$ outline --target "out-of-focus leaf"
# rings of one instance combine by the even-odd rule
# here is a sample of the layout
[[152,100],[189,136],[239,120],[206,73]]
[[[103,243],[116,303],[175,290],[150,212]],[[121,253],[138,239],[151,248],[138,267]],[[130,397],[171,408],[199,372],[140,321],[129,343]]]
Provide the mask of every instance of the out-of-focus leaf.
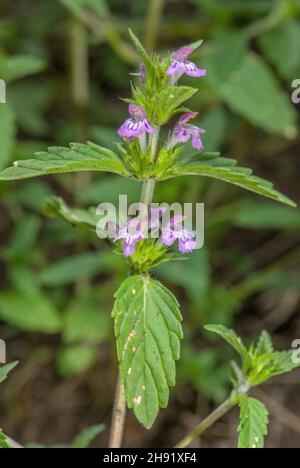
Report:
[[126,195],[128,198],[128,203],[132,203],[139,199],[140,188],[140,184],[135,181],[115,176],[111,177],[109,176],[104,179],[93,183],[85,190],[77,195],[79,201],[88,204],[94,204],[95,206],[103,202],[116,204],[119,200],[119,195]]
[[25,296],[12,291],[7,291],[0,294],[0,315],[1,319],[19,329],[29,331],[35,331],[47,333],[56,333],[60,331],[61,327],[61,319],[53,304],[43,295],[36,295],[32,297]]
[[23,219],[21,223],[17,225],[11,237],[10,244],[6,247],[1,250],[1,255],[4,259],[9,260],[14,260],[12,259],[27,257],[30,251],[30,250],[37,238],[39,230],[41,224],[40,220],[36,217],[32,216],[28,216]]
[[74,440],[72,443],[70,448],[88,448],[95,438],[105,430],[105,426],[104,424],[100,424],[98,425],[92,426],[83,430]]
[[45,286],[52,287],[60,286],[73,283],[81,279],[85,279],[90,278],[106,270],[109,265],[112,253],[110,252],[101,254],[92,252],[88,252],[86,253],[78,254],[71,257],[67,257],[64,259],[54,263],[45,268],[39,275],[40,282]]
[[297,114],[288,95],[284,94],[272,72],[259,56],[249,53],[243,63],[232,76],[230,80],[222,84],[219,89],[220,95],[231,108],[233,110],[239,113],[252,123],[262,128],[268,132],[289,138],[295,138],[297,134]]
[[66,341],[71,342],[77,341],[82,342],[101,342],[111,337],[111,320],[107,310],[103,310],[103,306],[100,300],[95,297],[91,297],[89,296],[78,297],[72,302],[67,311],[64,320],[64,330],[63,334]]
[[21,54],[8,57],[0,57],[0,74],[1,78],[7,83],[27,76],[36,74],[40,72],[45,68],[46,64],[44,60],[38,57],[27,55],[22,55]]
[[18,361],[14,361],[16,362],[13,362],[4,366],[0,366],[0,383],[2,383],[7,377],[10,372],[18,365]]
[[0,139],[1,143],[0,156],[0,170],[2,170],[10,163],[12,159],[14,142],[15,134],[15,116],[13,111],[10,105],[8,103],[4,104],[0,104]]
[[300,213],[298,209],[294,209],[280,205],[262,202],[256,203],[248,200],[241,203],[240,206],[237,206],[235,212],[232,217],[233,224],[240,227],[256,230],[261,229],[292,230],[300,228]]
[[299,76],[300,70],[300,50],[299,46],[300,42],[300,26],[299,21],[293,19],[289,19],[283,22],[282,22],[274,28],[262,34],[259,38],[260,45],[263,51],[271,62],[278,70],[280,74],[290,82],[294,79]]
[[205,249],[201,249],[194,252],[186,261],[160,265],[157,270],[160,277],[167,281],[170,281],[175,284],[184,288],[192,301],[199,302],[207,295],[210,287],[210,278],[211,272],[208,253]]
[[66,346],[60,350],[57,356],[57,367],[60,374],[64,377],[68,377],[86,372],[89,369],[95,364],[97,357],[97,350],[83,345],[74,345],[70,346]]
[[206,130],[206,134],[204,134],[202,138],[204,146],[206,151],[216,151],[220,150],[226,133],[227,125],[227,120],[228,118],[227,113],[223,107],[219,106],[209,111],[205,114],[201,120],[201,124],[200,126]]
[[[289,97],[280,89],[280,85],[273,73],[260,57],[253,53],[247,52],[245,36],[235,33],[225,33],[214,41],[212,48],[205,59],[205,66],[208,70],[207,81],[221,99],[229,105],[232,110],[242,115],[253,124],[262,128],[268,132],[289,138],[295,137],[297,133],[297,114]],[[224,56],[229,59],[224,60]]]
[[106,0],[59,0],[61,4],[71,11],[74,15],[80,19],[83,19],[85,15],[85,9],[92,11],[94,13],[101,15],[108,13],[108,8]]

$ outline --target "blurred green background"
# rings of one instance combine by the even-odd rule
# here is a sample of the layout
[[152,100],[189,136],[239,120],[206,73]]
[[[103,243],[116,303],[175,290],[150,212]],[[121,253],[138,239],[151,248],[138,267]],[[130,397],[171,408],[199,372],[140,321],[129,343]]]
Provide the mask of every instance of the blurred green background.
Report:
[[[139,60],[128,39],[127,30],[130,26],[150,50],[168,51],[201,38],[206,40],[195,59],[198,65],[209,70],[207,78],[191,82],[199,85],[199,92],[190,107],[200,112],[200,122],[207,131],[204,142],[207,150],[218,150],[276,183],[278,189],[300,202],[299,107],[291,101],[293,79],[300,79],[300,6],[297,0],[91,0],[0,0],[0,78],[7,82],[7,104],[0,104],[0,169],[7,167],[12,161],[29,158],[33,152],[51,146],[89,139],[111,148],[118,139],[115,131],[127,115],[126,105],[120,100],[130,94],[129,73],[137,69]],[[138,199],[139,185],[107,175],[80,174],[53,176],[20,183],[0,183],[0,337],[7,342],[9,362],[18,358],[20,364],[0,390],[0,426],[20,443],[69,444],[82,429],[102,422],[108,428],[94,441],[95,446],[106,446],[117,371],[115,345],[110,317],[114,292],[126,275],[126,267],[121,258],[112,254],[106,244],[92,235],[73,228],[61,220],[46,217],[43,210],[45,200],[53,194],[63,196],[71,206],[87,207],[108,201],[117,202],[119,193],[127,193],[133,202]],[[188,261],[161,266],[155,273],[175,293],[182,304],[185,335],[181,360],[178,365],[178,385],[172,392],[169,408],[161,411],[158,422],[150,432],[142,429],[129,412],[124,445],[130,447],[152,447],[171,446],[227,395],[230,387],[229,366],[232,355],[228,348],[203,332],[203,324],[216,322],[235,327],[246,340],[251,340],[264,328],[272,333],[279,348],[289,348],[294,339],[300,338],[300,244],[299,240],[300,212],[265,200],[224,184],[196,178],[184,178],[161,184],[156,193],[156,201],[206,202],[206,247],[190,256]],[[271,413],[271,427],[267,447],[300,447],[300,371],[273,381],[262,390]],[[230,447],[236,444],[236,416],[234,412],[203,436],[202,447]]]

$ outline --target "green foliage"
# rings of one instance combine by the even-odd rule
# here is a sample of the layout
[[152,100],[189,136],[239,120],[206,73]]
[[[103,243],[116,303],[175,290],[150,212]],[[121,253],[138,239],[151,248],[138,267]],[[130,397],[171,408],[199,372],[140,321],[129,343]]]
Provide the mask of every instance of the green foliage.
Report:
[[97,353],[94,348],[83,345],[77,344],[62,347],[58,352],[57,361],[57,368],[59,373],[62,377],[67,378],[76,375],[82,374],[91,368],[95,364],[97,357]]
[[227,341],[238,353],[242,360],[242,369],[245,377],[251,386],[259,385],[273,377],[289,372],[299,367],[300,367],[300,362],[294,359],[294,350],[278,352],[274,352],[272,341],[270,335],[265,331],[263,331],[257,343],[247,348],[242,342],[241,338],[237,336],[235,332],[219,325],[207,325],[204,329],[216,333]]
[[0,366],[0,383],[2,383],[6,379],[8,375],[18,364],[18,362],[16,361],[14,362],[13,362],[4,366]]
[[235,160],[219,157],[219,153],[204,153],[189,159],[183,164],[175,169],[173,176],[195,175],[213,178],[233,184],[248,190],[266,197],[288,205],[294,207],[296,206],[294,202],[279,192],[273,189],[273,184],[261,178],[254,176],[251,169],[237,167]]
[[180,340],[182,339],[181,316],[178,303],[172,294],[159,283],[146,276],[134,276],[124,282],[116,294],[116,299],[112,315],[115,321],[115,333],[117,340],[118,358],[120,362],[121,377],[125,387],[128,408],[133,408],[137,418],[147,429],[151,428],[157,416],[160,407],[166,407],[169,399],[169,387],[175,385],[175,361],[179,359],[180,353]]
[[30,295],[18,293],[15,291],[9,291],[9,290],[0,294],[0,317],[8,323],[18,328],[23,330],[44,332],[45,333],[57,333],[61,328],[61,319],[59,314],[55,307],[44,294],[38,293]]
[[96,213],[96,208],[90,208],[89,210],[77,209],[73,209],[68,206],[62,198],[53,196],[47,200],[44,209],[45,214],[49,216],[55,216],[59,217],[73,226],[83,228],[95,233],[96,227],[98,222],[100,218]]
[[5,435],[1,429],[0,427],[0,448],[11,448],[9,444]]
[[240,425],[238,429],[239,433],[239,448],[247,449],[264,448],[264,439],[268,431],[268,412],[264,404],[257,400],[246,396],[240,398]]
[[259,43],[263,51],[272,64],[277,68],[280,74],[290,82],[293,79],[299,75],[300,69],[300,54],[299,50],[300,36],[300,27],[299,22],[294,19],[287,19],[274,27],[260,36]]
[[15,132],[15,117],[13,112],[9,104],[0,104],[0,123],[1,121],[0,130],[1,151],[0,162],[0,171],[11,161],[14,142]]
[[81,431],[81,433],[76,436],[72,443],[68,445],[59,444],[52,446],[48,447],[44,445],[38,444],[28,444],[26,448],[88,448],[95,438],[102,433],[105,429],[105,424],[98,424],[100,425],[95,425],[87,428]]
[[114,152],[98,146],[92,143],[82,144],[75,143],[70,145],[70,148],[54,147],[48,149],[48,152],[40,152],[35,154],[35,159],[24,161],[18,161],[14,163],[14,167],[8,169],[0,173],[0,180],[12,180],[23,179],[50,174],[84,171],[97,171],[110,172],[125,176],[129,174],[118,157]]
[[43,71],[46,65],[45,61],[41,58],[28,55],[15,55],[10,57],[0,56],[0,74],[1,78],[7,83],[9,83],[15,80],[39,73],[39,72]]

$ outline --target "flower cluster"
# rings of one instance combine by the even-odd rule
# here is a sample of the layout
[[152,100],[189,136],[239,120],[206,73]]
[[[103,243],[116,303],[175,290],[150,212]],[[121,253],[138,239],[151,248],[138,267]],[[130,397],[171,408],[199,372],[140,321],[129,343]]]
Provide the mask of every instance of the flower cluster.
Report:
[[[161,219],[165,213],[161,210],[150,210],[150,220],[145,223],[144,220],[138,217],[130,220],[125,227],[116,229],[115,242],[122,241],[122,246],[124,257],[131,257],[135,254],[137,246],[139,243],[149,238],[149,231],[153,229],[154,223],[158,224],[157,228],[159,233],[158,238],[158,247],[170,247],[177,242],[180,253],[189,253],[196,249],[196,242],[194,234],[182,226],[184,218],[181,216],[174,216],[164,226]],[[142,151],[147,150],[148,146],[148,142],[147,135],[149,135],[150,142],[158,136],[158,130],[155,126],[150,124],[147,114],[143,108],[136,104],[129,104],[129,111],[130,116],[123,124],[118,131],[119,136],[126,140],[131,141],[137,138],[140,143],[140,147]],[[166,144],[166,150],[172,150],[176,145],[186,143],[191,140],[193,148],[200,150],[204,149],[201,137],[205,133],[204,129],[190,123],[190,121],[198,116],[198,112],[191,112],[183,114],[176,124]],[[179,50],[173,55],[172,62],[169,67],[165,72],[166,76],[170,76],[169,87],[177,86],[176,85],[181,76],[185,74],[190,77],[202,77],[206,75],[206,70],[201,69],[188,59],[195,49],[192,47],[184,47]],[[147,70],[145,64],[141,64],[138,72],[131,75],[140,77],[145,85],[147,83]]]
[[[155,134],[156,132],[148,121],[146,112],[138,105],[130,104],[129,109],[130,118],[126,120],[117,133],[123,138],[130,140],[139,137],[143,150],[145,146],[144,138],[146,134]],[[180,143],[185,143],[191,139],[194,148],[200,150],[204,149],[201,139],[201,135],[206,131],[187,122],[199,115],[197,113],[192,112],[183,115],[176,124],[171,137],[167,145],[169,149]],[[185,74],[191,77],[201,77],[206,76],[207,71],[197,67],[194,63],[186,59],[195,51],[191,46],[179,49],[175,54],[171,65],[165,74],[170,76],[170,86],[175,85],[181,76]],[[146,83],[147,77],[145,65],[141,64],[139,72],[130,74],[134,76],[140,76]]]
[[149,215],[149,220],[146,221],[139,217],[134,218],[129,221],[126,226],[121,228],[117,227],[115,239],[115,243],[122,240],[122,246],[124,257],[130,257],[134,255],[138,243],[150,237],[149,233],[156,229],[159,231],[158,241],[160,245],[170,247],[178,240],[178,247],[180,252],[185,254],[190,253],[195,250],[197,246],[195,238],[195,234],[186,229],[182,225],[184,220],[184,216],[173,216],[163,227],[161,219],[167,210],[160,208],[151,208]]

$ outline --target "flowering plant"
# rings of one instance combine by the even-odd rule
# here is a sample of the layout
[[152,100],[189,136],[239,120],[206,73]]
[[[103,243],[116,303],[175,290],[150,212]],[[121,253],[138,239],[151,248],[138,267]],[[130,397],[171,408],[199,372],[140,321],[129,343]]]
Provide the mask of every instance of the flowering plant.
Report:
[[[191,175],[209,177],[233,184],[290,206],[296,206],[291,200],[274,189],[271,183],[253,175],[250,169],[238,167],[235,160],[221,157],[218,153],[206,152],[202,139],[205,130],[190,121],[198,117],[198,113],[191,110],[183,105],[198,91],[194,87],[181,85],[180,79],[184,74],[194,79],[205,79],[206,71],[187,59],[200,48],[202,41],[180,49],[175,53],[161,57],[155,54],[149,55],[134,34],[130,32],[131,38],[141,57],[140,71],[132,74],[139,80],[139,84],[132,84],[132,97],[125,100],[129,107],[129,116],[119,129],[118,134],[121,139],[116,145],[116,152],[89,142],[85,144],[72,143],[69,148],[56,147],[35,154],[33,159],[25,161],[16,161],[12,167],[0,173],[0,180],[24,179],[49,174],[85,171],[95,171],[108,172],[139,181],[141,185],[140,203],[146,210],[146,223],[142,216],[132,217],[125,226],[115,225],[114,245],[118,254],[122,254],[127,263],[130,274],[116,293],[112,316],[114,320],[120,376],[116,392],[116,399],[110,443],[111,447],[120,446],[122,437],[126,405],[133,410],[138,419],[145,428],[151,428],[157,417],[159,409],[168,406],[169,388],[175,385],[175,363],[180,357],[180,343],[183,338],[182,319],[179,303],[170,291],[150,274],[159,263],[178,259],[171,251],[176,244],[180,254],[190,254],[198,247],[194,233],[183,225],[184,217],[175,215],[163,223],[164,209],[151,207],[156,183],[174,178]],[[243,363],[242,368],[235,366],[234,390],[230,398],[218,411],[218,417],[237,403],[241,406],[240,446],[261,446],[266,432],[267,417],[265,409],[255,400],[248,398],[249,389],[273,376],[296,368],[290,353],[275,353],[267,334],[261,336],[258,344],[248,349],[232,331],[216,326],[208,329],[223,336],[241,355]],[[63,201],[55,199],[51,204],[51,210],[73,224],[95,229],[93,216],[74,215]],[[194,435],[179,443],[179,447],[188,446]],[[255,423],[260,422],[255,429],[249,427],[249,414]],[[188,156],[184,153],[189,144],[195,151]],[[149,238],[149,232],[155,229],[159,234],[154,238]],[[207,424],[196,431],[199,435]],[[208,422],[212,422],[216,419],[216,415]],[[162,131],[167,124],[167,131]]]

